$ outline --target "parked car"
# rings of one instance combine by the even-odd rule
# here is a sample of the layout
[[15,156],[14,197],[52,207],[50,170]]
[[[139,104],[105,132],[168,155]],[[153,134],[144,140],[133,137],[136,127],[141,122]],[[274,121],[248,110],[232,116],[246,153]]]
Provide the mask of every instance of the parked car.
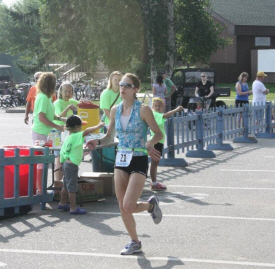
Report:
[[195,89],[197,84],[201,79],[200,77],[202,72],[206,73],[208,80],[212,82],[214,86],[214,93],[211,98],[210,108],[212,107],[227,106],[222,100],[215,101],[217,97],[230,97],[230,87],[220,87],[216,86],[216,78],[214,69],[196,68],[179,68],[174,70],[172,74],[171,79],[177,88],[177,91],[173,95],[171,99],[171,105],[174,109],[176,106],[181,105],[185,108],[195,110],[196,104],[192,101],[195,96]]

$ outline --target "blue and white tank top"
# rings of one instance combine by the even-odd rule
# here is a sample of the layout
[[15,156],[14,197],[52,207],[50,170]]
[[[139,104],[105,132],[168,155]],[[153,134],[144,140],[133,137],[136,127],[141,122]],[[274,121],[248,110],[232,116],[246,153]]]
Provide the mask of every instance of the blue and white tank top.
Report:
[[120,149],[134,149],[133,156],[143,156],[148,154],[146,150],[145,145],[147,141],[147,134],[148,126],[146,122],[142,120],[140,116],[140,112],[141,102],[136,99],[133,104],[132,110],[128,124],[126,130],[123,129],[121,122],[121,118],[123,103],[121,102],[118,106],[115,117],[115,128],[118,135],[119,143],[117,147]]

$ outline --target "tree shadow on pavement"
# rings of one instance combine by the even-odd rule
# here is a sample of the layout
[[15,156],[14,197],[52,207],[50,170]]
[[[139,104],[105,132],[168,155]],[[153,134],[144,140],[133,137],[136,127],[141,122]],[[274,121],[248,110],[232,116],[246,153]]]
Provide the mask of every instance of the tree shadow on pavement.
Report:
[[[158,167],[158,181],[161,182],[165,181],[166,183],[170,178],[181,177],[190,173],[195,174],[207,169],[212,168],[233,159],[245,154],[258,150],[262,148],[261,146],[253,146],[255,147],[247,146],[241,146],[236,148],[232,151],[215,151],[216,158],[188,158],[189,163],[187,167]],[[146,181],[151,181],[150,179]],[[176,156],[177,158],[180,156]]]
[[42,231],[43,229],[51,227],[54,228],[60,223],[66,221],[70,221],[57,216],[61,213],[59,213],[48,208],[45,210],[35,209],[40,205],[34,205],[37,207],[32,211],[26,215],[16,217],[7,219],[0,222],[0,243],[7,243],[11,240],[18,237],[22,238],[33,232],[37,233]]
[[[83,225],[87,226],[93,230],[97,230],[101,234],[107,236],[113,236],[118,237],[116,236],[124,235],[129,236],[124,227],[116,197],[115,196],[111,197],[106,197],[105,201],[96,202],[94,203],[84,204],[83,206],[87,211],[87,215],[85,215],[85,218],[79,218],[79,216],[75,216],[75,219]],[[116,225],[116,227],[121,226],[123,230],[115,229],[110,226],[107,222],[110,220],[117,218],[120,225]],[[144,238],[151,237],[147,234],[139,234],[139,237]],[[147,217],[150,217],[149,213]]]
[[[177,203],[177,200],[179,200],[198,205],[203,206],[215,206],[220,205],[227,206],[231,206],[232,204],[227,203],[217,204],[205,202],[201,200],[202,198],[198,196],[187,196],[180,193],[172,192],[170,192],[166,190],[166,191],[157,193],[157,197],[159,198],[161,204],[162,203],[173,204]],[[142,197],[145,201],[146,200],[152,195],[156,195],[156,193],[151,191],[144,191]]]
[[[83,207],[88,210],[86,215],[70,215],[69,212],[56,210],[58,202],[53,202],[47,205],[46,210],[40,210],[39,205],[35,205],[33,211],[25,215],[3,220],[0,223],[0,243],[7,243],[16,238],[23,238],[29,234],[43,232],[44,229],[48,229],[49,227],[54,228],[65,223],[70,223],[73,219],[82,224],[90,228],[91,233],[95,232],[95,230],[104,235],[111,236],[128,235],[124,228],[118,206],[115,197],[108,197],[106,202],[85,203]],[[116,230],[106,223],[109,219],[118,218],[123,230]],[[150,237],[146,234],[140,234],[139,237],[144,238]],[[54,231],[52,235],[54,237]]]

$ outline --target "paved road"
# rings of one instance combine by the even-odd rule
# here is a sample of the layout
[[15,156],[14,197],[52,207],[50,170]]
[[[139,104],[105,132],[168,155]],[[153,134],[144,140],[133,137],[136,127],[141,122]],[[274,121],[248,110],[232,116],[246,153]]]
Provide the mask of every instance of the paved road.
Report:
[[[164,214],[162,223],[156,226],[146,212],[136,215],[138,233],[143,245],[143,254],[128,257],[120,256],[119,252],[129,240],[122,223],[115,197],[109,197],[102,201],[83,204],[89,214],[82,216],[72,217],[68,213],[56,211],[57,202],[53,202],[47,205],[47,210],[41,211],[38,205],[26,216],[0,221],[0,268],[24,269],[41,268],[114,268],[176,268],[199,269],[275,268],[275,196],[274,165],[275,157],[273,140],[260,139],[257,144],[232,144],[235,150],[227,152],[217,151],[214,159],[198,159],[184,158],[189,164],[187,168],[168,167],[159,169],[159,180],[168,186],[168,191],[157,194]],[[31,145],[30,126],[23,124],[23,114],[8,114],[0,110],[1,129],[0,138],[1,144],[10,145]],[[146,201],[152,194],[147,179],[142,198]],[[81,172],[91,170],[91,163],[81,163]]]

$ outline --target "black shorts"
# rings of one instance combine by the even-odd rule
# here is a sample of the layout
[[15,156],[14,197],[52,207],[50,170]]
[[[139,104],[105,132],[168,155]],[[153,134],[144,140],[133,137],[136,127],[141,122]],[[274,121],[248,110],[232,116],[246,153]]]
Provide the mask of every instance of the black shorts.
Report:
[[236,107],[240,106],[241,108],[244,104],[248,104],[249,102],[250,101],[236,100],[235,99],[235,103]]
[[158,143],[154,145],[154,148],[160,152],[162,156],[163,148],[164,145],[163,144],[158,142]]
[[146,155],[144,156],[133,156],[131,161],[128,167],[119,167],[115,165],[115,169],[123,170],[124,171],[130,175],[134,173],[138,173],[144,175],[147,179],[148,165],[148,156]]

